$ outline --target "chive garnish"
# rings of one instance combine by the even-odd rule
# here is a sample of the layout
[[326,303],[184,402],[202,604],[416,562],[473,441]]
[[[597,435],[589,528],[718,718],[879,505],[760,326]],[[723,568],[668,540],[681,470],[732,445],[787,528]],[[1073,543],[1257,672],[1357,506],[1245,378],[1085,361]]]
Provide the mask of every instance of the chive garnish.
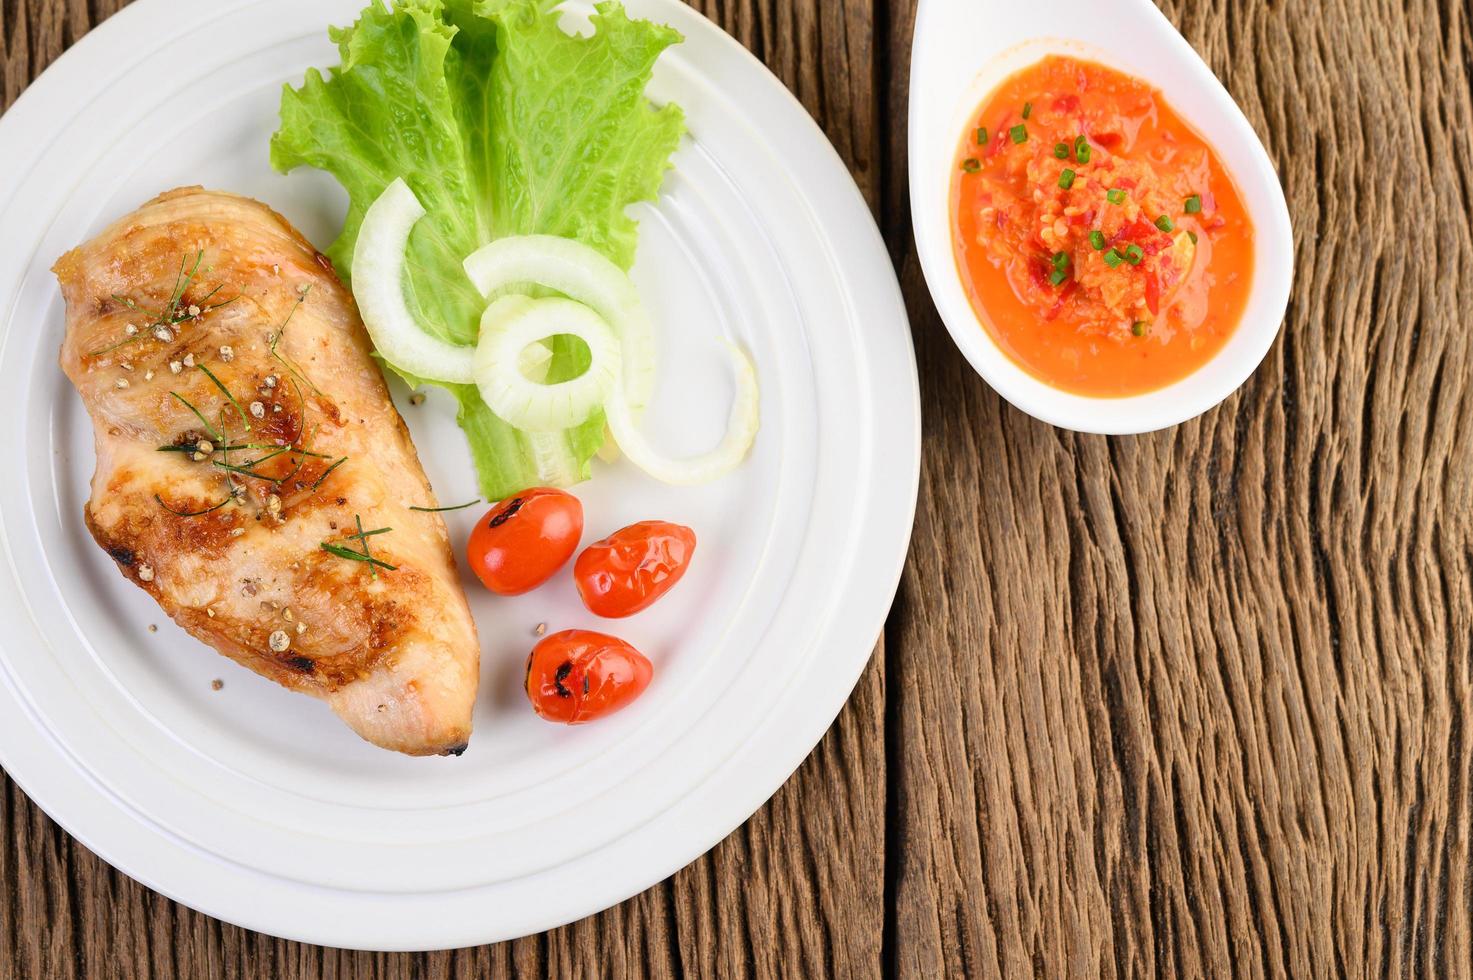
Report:
[[309,489],[309,492],[316,491],[334,470],[349,459],[345,456],[338,459],[329,465]]
[[1125,254],[1126,260],[1132,265],[1139,265],[1142,261],[1144,257],[1143,249],[1137,244],[1132,244],[1127,247]]
[[1025,102],[1021,114],[1022,118],[1025,120],[1029,119],[1032,111],[1032,102]]
[[1187,233],[1190,239],[1195,246],[1198,241],[1198,237],[1196,233],[1189,230]]
[[212,465],[225,472],[246,476],[274,484],[280,484],[283,480],[256,473],[251,467],[232,464],[221,461],[213,461]]
[[980,163],[975,157],[968,157],[962,161],[962,169],[968,173],[976,173],[982,168]]
[[1143,321],[1136,321],[1132,326],[1132,332],[1134,336],[1141,337],[1145,335],[1148,327],[1147,323]]
[[984,127],[978,127],[975,133],[976,144],[980,146],[988,144],[989,138],[988,128]]
[[288,359],[283,355],[279,354],[277,348],[287,326],[297,310],[303,304],[313,285],[309,284],[300,294],[286,317],[271,339],[269,349],[272,357],[280,363],[297,379],[308,386],[316,395],[321,396],[321,390],[309,379]]
[[1049,279],[1050,283],[1055,286],[1059,286],[1069,277],[1066,271],[1059,269],[1051,273]]
[[1202,206],[1200,195],[1192,195],[1184,202],[1184,209],[1185,213],[1191,214],[1200,213]]
[[372,535],[384,533],[391,529],[382,528],[366,532],[362,526],[361,516],[355,514],[355,522],[357,529],[356,537],[362,547],[365,558],[369,560],[371,573],[376,580],[377,574],[377,568],[372,563],[374,559],[367,539]]
[[373,577],[377,579],[377,568],[383,567],[387,570],[397,570],[397,566],[385,562],[373,556],[367,539],[372,536],[387,533],[393,529],[387,527],[366,531],[362,527],[361,516],[355,514],[356,533],[348,536],[347,540],[357,540],[362,547],[362,551],[356,551],[339,544],[328,542],[320,542],[320,547],[329,553],[344,559],[368,563]]
[[[154,328],[163,327],[172,328],[189,319],[193,318],[187,309],[181,313],[180,305],[202,262],[203,250],[199,250],[191,267],[187,254],[181,257],[181,265],[167,304],[161,311],[155,312],[140,307],[131,299],[114,293],[110,297],[131,311],[144,314],[149,318],[149,322],[132,335],[119,342],[88,353],[83,356],[95,357],[154,336]],[[192,306],[197,307],[196,313],[200,316],[232,303],[238,296],[211,306],[208,301],[220,290],[221,285],[217,285]]]
[[176,510],[165,503],[159,493],[154,493],[154,499],[161,507],[170,513],[180,517],[193,517],[205,515],[223,507],[232,500],[234,496],[228,495],[218,503],[202,510],[194,511],[182,511]]
[[1075,157],[1077,162],[1081,164],[1088,163],[1091,158],[1091,148],[1084,136],[1080,135],[1075,142]]
[[1112,204],[1119,205],[1124,203],[1126,199],[1126,192],[1118,188],[1112,188],[1107,191],[1107,200]]
[[455,511],[471,507],[481,502],[480,497],[466,503],[452,506],[435,507],[431,508],[415,506],[408,507],[409,510],[414,511],[431,513]]
[[1067,268],[1069,264],[1069,253],[1061,251],[1053,254],[1051,258],[1051,265],[1054,270],[1061,270]]
[[1099,230],[1092,230],[1089,235],[1089,240],[1093,248],[1098,251],[1104,249],[1107,243],[1104,234]]
[[1116,249],[1112,248],[1104,253],[1103,259],[1109,268],[1115,268],[1119,266],[1124,259]]
[[1074,181],[1076,175],[1074,170],[1065,167],[1061,173],[1058,182],[1058,186],[1062,189],[1070,189]]
[[252,429],[248,415],[215,374],[206,366],[198,363],[197,368],[205,374],[224,396],[240,417],[247,432]]
[[1058,159],[1063,160],[1068,159],[1070,154],[1068,146],[1063,142],[1058,142],[1054,149],[1054,156]]
[[1161,231],[1169,233],[1174,230],[1174,224],[1168,215],[1162,214],[1156,219],[1154,223]]
[[171,391],[170,395],[188,408],[202,424],[207,435],[211,437],[211,441],[223,443],[225,440],[222,434],[211,425],[197,408],[179,393]]
[[1028,139],[1026,127],[1021,123],[1010,128],[1009,132],[1011,140],[1015,144],[1022,144]]
[[371,568],[383,568],[387,570],[397,570],[397,566],[388,563],[345,547],[327,542],[320,542],[321,549],[337,557],[355,561],[368,563]]

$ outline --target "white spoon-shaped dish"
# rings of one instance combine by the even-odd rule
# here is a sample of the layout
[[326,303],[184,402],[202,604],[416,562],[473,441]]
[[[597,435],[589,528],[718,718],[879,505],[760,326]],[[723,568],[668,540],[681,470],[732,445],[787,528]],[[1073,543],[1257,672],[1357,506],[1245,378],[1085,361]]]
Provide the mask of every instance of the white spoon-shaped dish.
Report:
[[[1014,406],[1046,422],[1077,431],[1118,434],[1146,432],[1177,424],[1210,409],[1236,390],[1260,363],[1277,335],[1285,311],[1292,277],[1293,242],[1286,202],[1272,163],[1246,118],[1216,77],[1149,0],[1050,0],[1046,3],[991,0],[920,0],[913,44],[910,84],[908,151],[912,217],[920,261],[932,295],[955,342],[977,372]],[[1096,61],[1142,79],[1161,90],[1167,101],[1207,139],[1236,183],[1254,227],[1254,276],[1241,323],[1217,355],[1183,380],[1144,394],[1112,399],[1062,392],[1028,373],[1002,351],[978,319],[966,293],[954,254],[951,188],[958,146],[981,102],[1007,77],[1052,52]]]

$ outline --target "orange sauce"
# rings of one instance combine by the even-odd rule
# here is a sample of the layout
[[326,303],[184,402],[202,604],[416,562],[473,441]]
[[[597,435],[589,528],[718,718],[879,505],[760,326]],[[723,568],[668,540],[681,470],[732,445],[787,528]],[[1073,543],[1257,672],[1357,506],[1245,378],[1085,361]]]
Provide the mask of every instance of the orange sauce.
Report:
[[954,247],[961,276],[979,320],[1013,361],[1050,386],[1087,396],[1112,397],[1142,394],[1182,379],[1213,358],[1235,329],[1246,304],[1253,274],[1253,229],[1236,187],[1210,145],[1146,83],[1098,64],[1061,56],[1049,56],[1005,80],[980,108],[959,149],[953,191]]

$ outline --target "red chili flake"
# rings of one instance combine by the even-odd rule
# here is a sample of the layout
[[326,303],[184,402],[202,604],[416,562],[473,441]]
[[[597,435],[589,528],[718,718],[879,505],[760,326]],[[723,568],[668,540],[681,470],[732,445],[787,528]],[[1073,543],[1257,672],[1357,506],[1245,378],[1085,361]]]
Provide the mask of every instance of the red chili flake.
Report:
[[1140,218],[1122,227],[1111,240],[1112,245],[1122,242],[1138,244],[1146,255],[1151,256],[1155,255],[1170,245],[1171,239],[1150,222]]
[[1149,310],[1154,315],[1159,314],[1160,294],[1160,283],[1157,276],[1153,273],[1147,273],[1145,281],[1145,299]]
[[1036,257],[1029,260],[1028,268],[1030,279],[1036,287],[1042,289],[1049,285],[1049,277],[1051,273],[1051,267],[1048,261]]

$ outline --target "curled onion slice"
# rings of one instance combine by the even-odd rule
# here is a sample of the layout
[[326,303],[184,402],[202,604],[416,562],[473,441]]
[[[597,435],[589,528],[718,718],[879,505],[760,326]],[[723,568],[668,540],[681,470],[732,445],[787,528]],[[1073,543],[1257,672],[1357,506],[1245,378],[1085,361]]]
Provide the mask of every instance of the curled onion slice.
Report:
[[[607,323],[587,305],[563,298],[532,299],[522,295],[508,295],[495,300],[482,315],[480,338],[474,354],[475,380],[482,399],[495,414],[518,429],[533,433],[555,432],[582,424],[602,406],[618,383],[621,361],[620,344]],[[531,380],[522,371],[523,353],[529,346],[558,335],[575,335],[588,346],[591,357],[588,369],[576,378],[548,385]]]
[[708,482],[726,474],[740,464],[755,439],[759,423],[759,392],[754,368],[748,356],[736,345],[727,343],[736,389],[725,435],[716,448],[702,455],[685,459],[673,459],[663,455],[651,445],[638,427],[637,418],[621,389],[615,389],[604,406],[609,427],[623,455],[649,475],[663,482],[676,485],[693,485]]
[[417,323],[404,298],[403,281],[405,254],[410,232],[426,211],[402,178],[392,182],[366,211],[355,246],[351,271],[353,292],[363,319],[377,352],[399,370],[427,380],[467,384],[474,380],[473,347],[450,344],[429,334]]
[[647,404],[654,386],[656,362],[653,328],[635,286],[625,272],[596,250],[572,239],[546,235],[526,235],[503,238],[482,247],[466,259],[463,266],[471,280],[486,297],[507,287],[531,283],[552,289],[591,308],[612,327],[620,342],[622,353],[623,392],[630,407],[637,412]]

